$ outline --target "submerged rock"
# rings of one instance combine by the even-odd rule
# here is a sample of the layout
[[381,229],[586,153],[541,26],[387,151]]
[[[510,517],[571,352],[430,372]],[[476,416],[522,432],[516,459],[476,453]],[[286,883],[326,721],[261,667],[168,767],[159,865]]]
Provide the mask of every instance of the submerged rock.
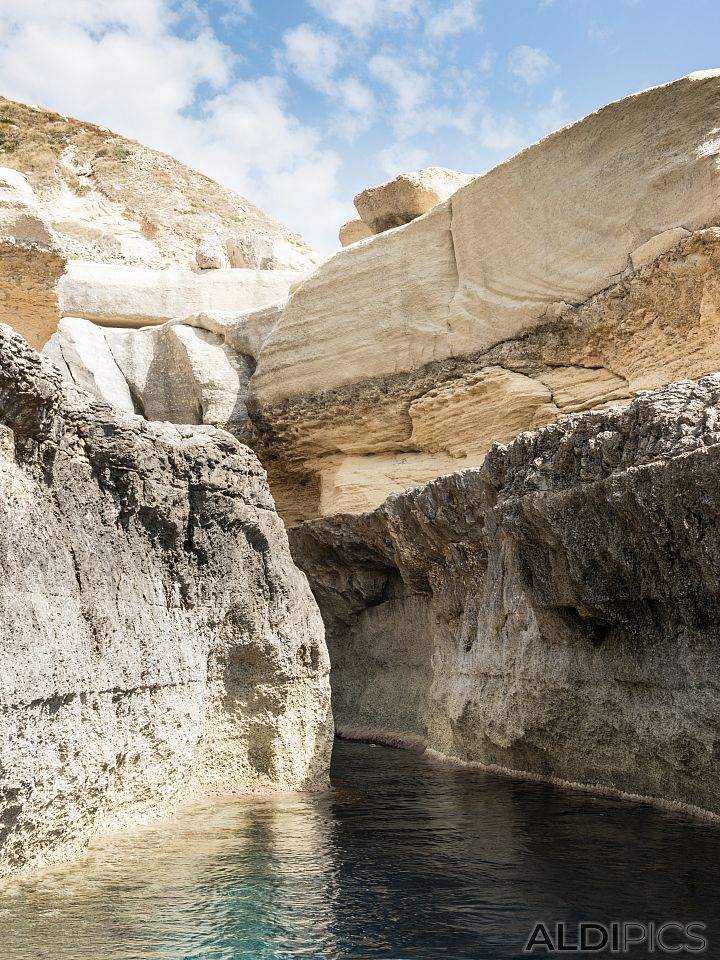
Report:
[[62,380],[57,369],[4,326],[0,327],[0,689],[0,875],[62,857],[82,847],[94,835],[166,810],[199,790],[261,782],[289,787],[326,783],[332,734],[327,656],[321,619],[304,577],[294,565],[261,467],[254,455],[228,434],[211,428],[153,424],[107,405]]
[[720,500],[717,477],[720,466],[720,374],[696,382],[683,380],[636,399],[629,407],[572,415],[504,446],[495,445],[481,468],[459,472],[389,498],[373,512],[318,519],[290,531],[293,556],[307,573],[324,616],[333,669],[333,705],[338,731],[346,736],[423,744],[449,757],[689,804],[720,814]]

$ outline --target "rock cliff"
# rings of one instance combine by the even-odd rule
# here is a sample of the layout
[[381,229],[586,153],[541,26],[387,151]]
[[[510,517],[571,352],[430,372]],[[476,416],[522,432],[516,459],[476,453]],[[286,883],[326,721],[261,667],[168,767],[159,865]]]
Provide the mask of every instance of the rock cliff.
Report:
[[[378,505],[387,494],[456,470],[481,464],[490,445],[551,422],[566,413],[630,400],[639,390],[720,370],[720,285],[720,142],[716,133],[720,105],[720,72],[707,72],[643,92],[613,104],[548,137],[483,176],[477,177],[412,222],[349,246],[324,263],[283,300],[234,313],[200,308],[187,317],[179,317],[150,343],[146,334],[107,339],[107,349],[126,379],[136,408],[173,419],[173,405],[158,405],[156,379],[134,377],[135,356],[145,355],[144,368],[162,370],[167,344],[182,338],[185,350],[214,351],[229,395],[242,382],[238,408],[213,404],[205,363],[185,363],[180,376],[200,421],[232,426],[224,417],[233,416],[267,468],[279,511],[289,523],[337,512],[360,512]],[[403,210],[402,178],[374,197],[375,211]],[[98,395],[104,395],[103,374],[77,368],[70,356],[66,365],[76,380],[93,379]],[[226,357],[235,353],[250,376],[239,376]]]
[[113,408],[61,380],[59,371],[5,326],[0,326],[0,700],[0,875],[61,857],[81,848],[95,834],[165,811],[194,792],[262,782],[290,787],[325,783],[332,735],[327,656],[321,619],[304,577],[292,563],[284,530],[257,458],[230,435],[213,429],[157,425]]
[[333,669],[333,706],[339,732],[347,736],[423,745],[450,757],[500,766],[515,771],[677,801],[720,814],[720,637],[720,504],[717,477],[720,466],[720,374],[696,382],[684,380],[637,398],[630,406],[567,416],[551,426],[493,447],[481,469],[467,469],[390,497],[372,513],[318,519],[291,530],[292,551],[306,571],[324,616]]

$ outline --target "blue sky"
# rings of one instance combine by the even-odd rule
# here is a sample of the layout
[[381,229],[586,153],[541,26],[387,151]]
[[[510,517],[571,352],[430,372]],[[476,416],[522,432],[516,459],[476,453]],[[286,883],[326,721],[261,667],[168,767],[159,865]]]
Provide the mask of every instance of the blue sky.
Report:
[[694,71],[719,66],[720,3],[716,0],[391,0],[69,0],[0,0],[0,93],[105,125],[172,154],[236,189],[306,237],[324,255],[336,248],[337,226],[353,215],[352,197],[358,190],[409,169],[435,164],[474,173],[483,172],[541,136],[617,98]]

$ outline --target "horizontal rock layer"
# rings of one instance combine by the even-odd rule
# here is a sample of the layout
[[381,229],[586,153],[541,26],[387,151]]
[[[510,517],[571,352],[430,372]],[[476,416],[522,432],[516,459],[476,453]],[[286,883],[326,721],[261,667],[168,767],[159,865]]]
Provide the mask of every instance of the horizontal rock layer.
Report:
[[314,520],[291,531],[292,554],[307,573],[324,616],[333,669],[333,707],[339,731],[348,735],[424,744],[450,757],[685,803],[720,814],[720,645],[720,500],[717,477],[720,466],[720,374],[697,382],[681,381],[638,398],[627,408],[572,415],[491,451],[481,468],[462,471],[389,498],[375,512]]
[[[492,441],[503,442],[573,411],[603,407],[683,376],[701,376],[720,369],[720,143],[716,134],[720,102],[720,73],[696,75],[622,100],[551,136],[469,184],[413,222],[347,248],[320,266],[283,301],[257,309],[223,314],[204,309],[183,320],[183,326],[206,329],[207,337],[175,330],[154,339],[159,358],[146,369],[165,370],[168,344],[182,338],[184,355],[197,349],[198,359],[177,368],[197,418],[233,429],[258,452],[268,472],[278,507],[288,523],[336,512],[360,512],[378,505],[388,493],[457,469],[480,465]],[[166,407],[156,381],[129,376],[128,385],[136,409],[174,420],[179,408],[169,389]],[[126,338],[121,356],[109,338],[109,347],[126,379],[127,356],[147,350],[148,338],[136,350]],[[93,379],[103,396],[102,375],[89,377],[69,365],[77,381]],[[228,351],[238,353],[244,376],[230,363]],[[208,376],[210,353],[216,358],[217,377]],[[240,389],[236,406],[226,399]]]
[[196,791],[259,781],[291,787],[325,782],[332,736],[327,659],[322,622],[303,575],[292,565],[285,532],[256,457],[228,434],[211,429],[154,425],[112,408],[61,380],[58,371],[6,327],[0,327],[0,653],[0,875],[60,857],[83,846],[94,834],[163,811]]

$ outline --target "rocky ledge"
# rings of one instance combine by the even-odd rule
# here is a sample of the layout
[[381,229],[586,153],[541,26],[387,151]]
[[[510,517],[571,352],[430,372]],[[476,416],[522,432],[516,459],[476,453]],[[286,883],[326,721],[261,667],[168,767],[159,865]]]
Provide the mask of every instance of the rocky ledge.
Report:
[[693,381],[683,380],[639,397],[628,407],[571,415],[552,425],[492,448],[482,467],[459,472],[390,497],[374,512],[317,519],[290,532],[293,554],[307,572],[324,617],[332,662],[334,711],[340,734],[419,744],[458,759],[497,765],[516,771],[675,801],[720,814],[720,627],[720,374]]
[[219,430],[152,424],[113,408],[62,381],[58,370],[7,327],[0,326],[0,701],[0,875],[69,855],[98,833],[166,810],[198,790],[259,782],[292,787],[326,782],[332,734],[327,655],[320,617],[304,577],[292,563],[285,534],[257,458],[230,435]]

